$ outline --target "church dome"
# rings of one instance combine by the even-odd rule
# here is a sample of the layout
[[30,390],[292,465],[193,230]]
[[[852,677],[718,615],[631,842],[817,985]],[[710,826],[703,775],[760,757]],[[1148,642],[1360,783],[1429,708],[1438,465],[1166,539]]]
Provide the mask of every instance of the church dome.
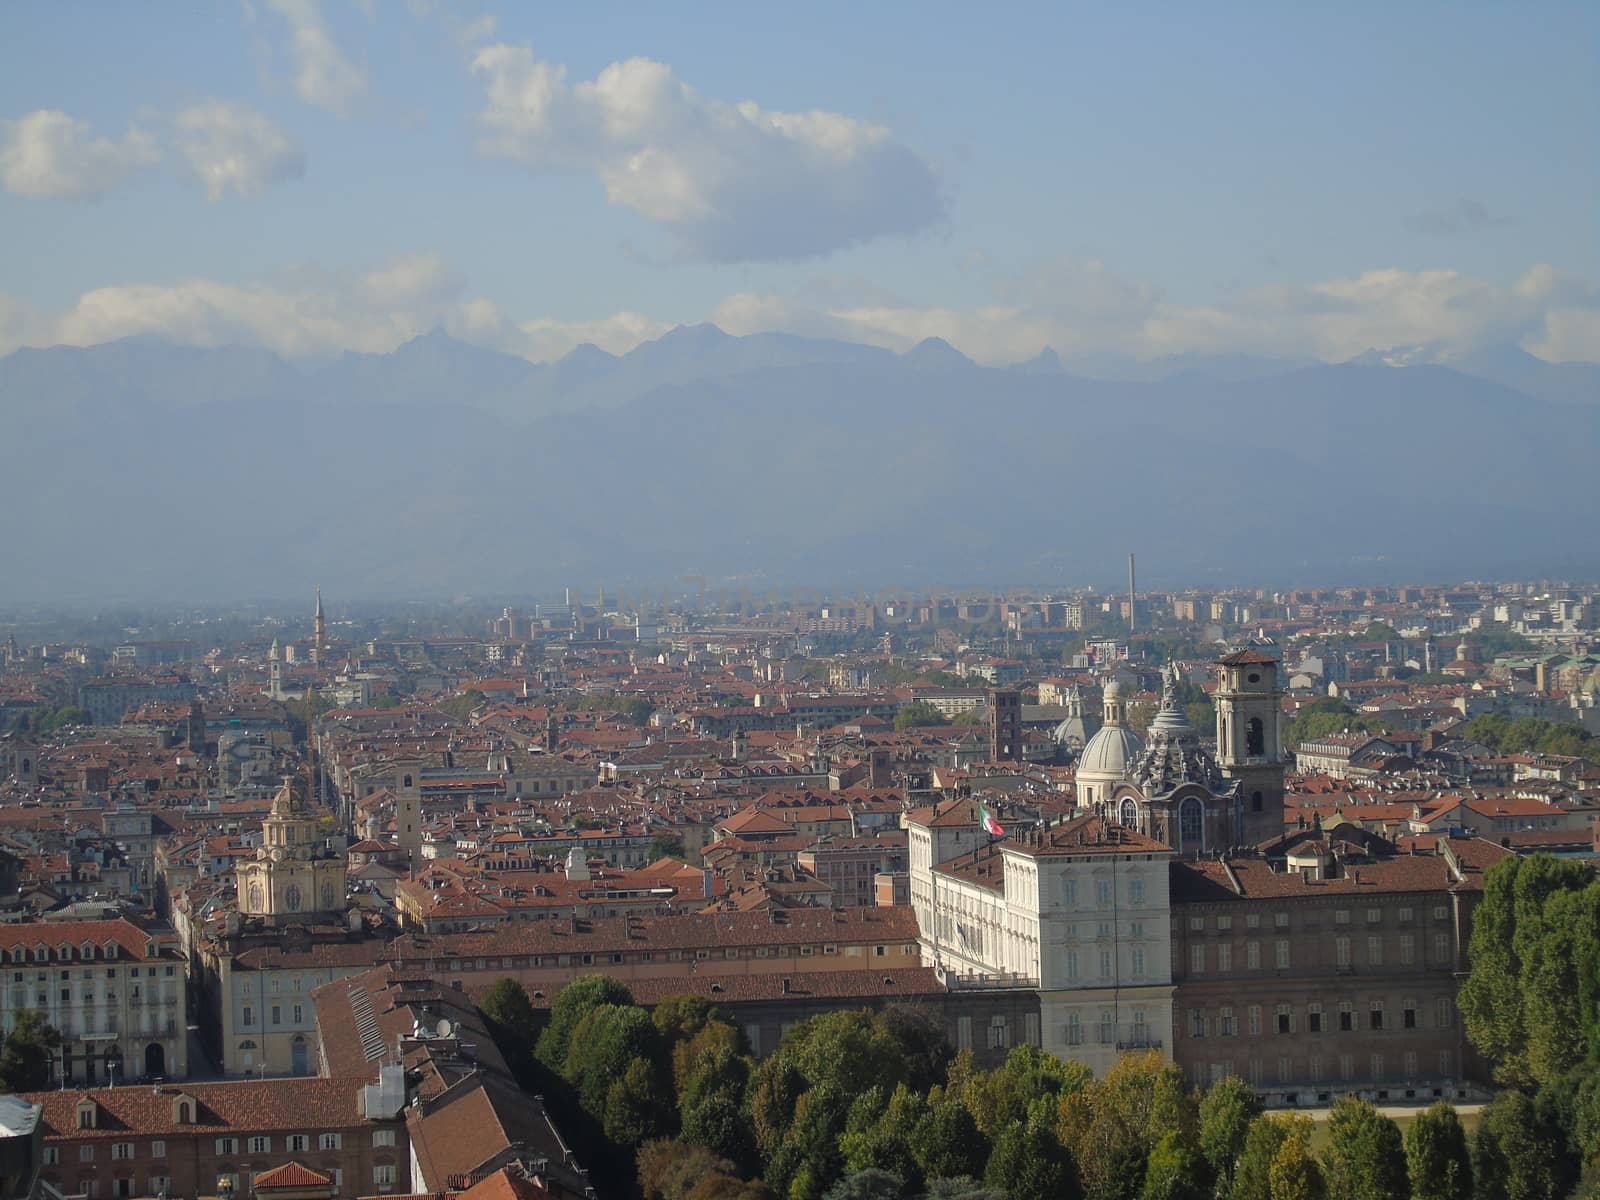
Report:
[[1143,749],[1143,743],[1136,731],[1121,725],[1107,725],[1099,730],[1086,744],[1078,760],[1076,777],[1080,785],[1084,782],[1109,783],[1121,780]]

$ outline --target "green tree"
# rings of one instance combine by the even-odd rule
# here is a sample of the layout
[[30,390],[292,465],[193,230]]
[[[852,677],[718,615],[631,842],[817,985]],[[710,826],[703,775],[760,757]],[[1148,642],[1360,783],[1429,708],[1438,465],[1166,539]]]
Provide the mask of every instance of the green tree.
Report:
[[964,1076],[960,1086],[961,1098],[970,1110],[979,1129],[994,1142],[1005,1129],[1025,1120],[1037,1100],[1046,1096],[1054,1100],[1078,1091],[1093,1077],[1082,1064],[1063,1061],[1028,1043],[1012,1048],[1001,1067],[990,1073]]
[[682,994],[666,997],[659,1001],[652,1012],[652,1019],[666,1044],[672,1045],[691,1038],[703,1028],[708,1022],[717,1018],[717,1010],[706,1000],[695,995]]
[[1041,1111],[1026,1120],[1015,1122],[1002,1132],[996,1142],[985,1172],[985,1182],[1003,1192],[1011,1200],[1075,1200],[1082,1194],[1073,1157],[1057,1138],[1050,1122]]
[[14,1026],[0,1047],[0,1088],[8,1092],[28,1092],[44,1090],[51,1086],[55,1051],[61,1046],[60,1033],[49,1024],[43,1012],[26,1008],[17,1014]]
[[659,1036],[647,1013],[632,1005],[601,1005],[589,1011],[573,1031],[563,1075],[577,1090],[580,1103],[586,1111],[597,1118],[604,1119],[609,1090],[614,1082],[621,1080],[635,1059],[643,1059],[653,1067],[661,1063]]
[[[925,1094],[914,1091],[902,1083],[894,1091],[875,1119],[863,1128],[847,1129],[840,1142],[847,1168],[853,1172],[872,1168],[893,1172],[898,1179],[914,1188],[921,1184],[922,1173],[912,1146],[917,1126],[929,1112]],[[856,1123],[857,1106],[852,1106],[850,1123]],[[868,1096],[875,1092],[881,1094],[881,1089],[872,1089]]]
[[894,717],[894,728],[900,732],[914,727],[935,726],[946,724],[947,720],[941,711],[928,702],[922,701],[914,701],[900,707]]
[[522,1078],[528,1068],[537,1038],[535,1013],[527,993],[520,983],[511,977],[503,977],[495,982],[484,995],[480,1008],[501,1051],[515,1074]]
[[1327,1193],[1322,1173],[1310,1146],[1312,1124],[1309,1118],[1301,1116],[1286,1117],[1287,1133],[1272,1161],[1269,1171],[1270,1200],[1323,1200]]
[[960,1176],[929,1180],[925,1200],[1008,1200],[1004,1193],[985,1184],[976,1178],[968,1176]]
[[440,701],[434,706],[441,711],[459,720],[466,720],[472,713],[485,704],[486,698],[484,694],[476,689],[468,689],[467,691]]
[[1600,889],[1586,865],[1541,854],[1525,859],[1507,858],[1485,875],[1484,898],[1477,908],[1469,951],[1471,970],[1460,995],[1468,1036],[1495,1068],[1498,1078],[1515,1084],[1552,1083],[1576,1066],[1590,1048],[1590,1035],[1595,1026],[1596,943],[1600,938]]
[[564,987],[552,1006],[549,1024],[540,1036],[536,1046],[536,1055],[539,1061],[556,1073],[564,1073],[569,1045],[574,1030],[590,1011],[602,1005],[633,1005],[632,995],[623,984],[605,975],[588,975],[575,980]]
[[1404,1135],[1412,1200],[1470,1200],[1472,1193],[1471,1158],[1466,1134],[1454,1106],[1442,1101],[1417,1116]]
[[674,1125],[671,1099],[663,1085],[658,1067],[645,1057],[636,1057],[630,1060],[621,1078],[615,1079],[607,1089],[602,1114],[605,1136],[618,1146],[633,1148],[648,1140],[671,1133]]
[[[707,1181],[717,1180],[740,1184],[736,1165],[699,1146],[662,1139],[647,1143],[641,1147],[636,1157],[637,1179],[642,1200],[689,1200]],[[709,1196],[746,1196],[738,1191],[727,1191],[724,1184],[713,1191],[699,1194],[696,1200],[705,1200]],[[772,1196],[762,1188],[766,1197]],[[756,1200],[752,1194],[747,1200]]]
[[1203,1177],[1208,1173],[1205,1161],[1186,1145],[1178,1133],[1170,1131],[1159,1140],[1147,1158],[1143,1184],[1139,1194],[1140,1200],[1206,1200],[1207,1193]]
[[1554,1200],[1564,1193],[1571,1176],[1567,1152],[1558,1135],[1538,1117],[1533,1101],[1519,1091],[1502,1092],[1483,1112],[1473,1146],[1471,1164],[1476,1200]]
[[682,861],[686,856],[685,844],[681,836],[670,834],[658,834],[652,840],[647,851],[647,862],[653,863],[663,858],[670,858]]
[[1158,1052],[1123,1055],[1102,1080],[1090,1083],[1060,1104],[1057,1125],[1058,1136],[1072,1147],[1078,1163],[1084,1194],[1092,1200],[1128,1200],[1137,1194],[1146,1171],[1146,1160],[1156,1143],[1168,1133],[1176,1134],[1186,1150],[1194,1149],[1196,1124],[1194,1105],[1177,1068],[1164,1064]]
[[823,1200],[899,1200],[907,1191],[906,1181],[893,1172],[876,1168],[866,1168],[852,1171],[843,1176],[824,1193]]
[[757,1169],[759,1160],[749,1117],[738,1100],[726,1094],[714,1094],[682,1112],[680,1137],[685,1143],[699,1145],[735,1164],[742,1171],[747,1173]]
[[969,1110],[958,1099],[946,1098],[931,1108],[919,1121],[912,1135],[911,1146],[923,1176],[928,1180],[965,1177],[976,1178],[981,1175],[991,1149],[989,1141],[978,1127]]
[[1329,1119],[1329,1144],[1323,1160],[1329,1200],[1408,1200],[1410,1189],[1403,1139],[1397,1123],[1382,1115],[1368,1100],[1345,1096],[1333,1105]]
[[1539,912],[1537,931],[1521,948],[1521,982],[1527,1035],[1527,1068],[1532,1077],[1543,1084],[1552,1084],[1581,1063],[1590,1050],[1595,1025],[1594,966],[1600,946],[1600,882],[1582,882],[1589,872],[1566,871],[1564,885],[1548,894]]
[[1261,1102],[1253,1090],[1238,1077],[1229,1075],[1208,1089],[1199,1103],[1197,1139],[1199,1150],[1207,1165],[1215,1187],[1223,1194],[1232,1186],[1236,1163],[1243,1151],[1251,1125],[1262,1112]]
[[1526,1044],[1519,965],[1513,939],[1516,927],[1515,892],[1517,876],[1524,860],[1511,855],[1484,873],[1483,898],[1475,910],[1469,946],[1470,972],[1457,997],[1467,1036],[1503,1079],[1522,1076]]
[[1249,1127],[1242,1152],[1238,1158],[1228,1200],[1273,1200],[1271,1186],[1271,1168],[1279,1150],[1288,1138],[1291,1128],[1283,1118],[1265,1114],[1256,1118]]
[[925,1091],[945,1081],[953,1050],[948,1041],[942,1020],[925,1007],[906,1003],[888,1005],[876,1015],[876,1023],[892,1041],[906,1069],[906,1081],[914,1090]]

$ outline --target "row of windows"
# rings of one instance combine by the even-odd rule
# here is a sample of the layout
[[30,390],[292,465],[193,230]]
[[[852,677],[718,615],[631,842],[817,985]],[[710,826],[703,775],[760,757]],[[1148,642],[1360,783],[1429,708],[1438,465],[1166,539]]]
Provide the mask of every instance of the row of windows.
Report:
[[[1109,908],[1113,906],[1114,891],[1112,881],[1108,880],[1095,880],[1093,893],[1095,906],[1099,908]],[[1146,898],[1145,881],[1134,879],[1127,883],[1127,899],[1129,904],[1135,906],[1144,905]],[[1062,904],[1067,907],[1077,907],[1079,892],[1077,879],[1068,878],[1062,881]]]
[[[1144,976],[1146,969],[1146,959],[1144,947],[1135,946],[1130,948],[1129,955],[1130,968],[1132,977],[1136,979]],[[1098,955],[1098,979],[1109,980],[1115,978],[1114,968],[1115,960],[1112,950],[1099,950]],[[1065,952],[1066,977],[1070,981],[1076,981],[1083,977],[1080,968],[1080,952],[1070,949]]]
[[[75,959],[91,960],[96,958],[117,959],[121,952],[121,945],[114,941],[108,941],[100,946],[88,941],[77,948],[68,943],[59,944],[55,949],[55,958],[59,961],[71,961]],[[41,943],[31,948],[17,946],[8,951],[0,951],[0,961],[9,961],[13,963],[38,962],[50,961],[52,957],[51,946]]]
[[[1213,922],[1204,914],[1191,914],[1188,918],[1189,932],[1205,932],[1209,928],[1219,933],[1228,932],[1234,928],[1233,914],[1218,914]],[[1403,925],[1415,923],[1418,917],[1415,906],[1406,906],[1393,910],[1397,923]],[[1364,919],[1368,925],[1383,923],[1387,909],[1376,907],[1364,909]],[[1338,925],[1352,924],[1353,910],[1340,909],[1333,912],[1333,924]],[[1445,905],[1434,905],[1429,912],[1434,921],[1449,920],[1451,910]],[[1290,912],[1280,911],[1272,914],[1274,927],[1287,928],[1290,924]],[[1246,913],[1244,917],[1244,926],[1250,930],[1261,926],[1261,913]],[[1315,923],[1309,920],[1301,924],[1311,928]]]
[[[1381,1052],[1368,1054],[1364,1064],[1367,1073],[1364,1079],[1357,1080],[1357,1057],[1348,1053],[1330,1057],[1312,1052],[1304,1061],[1305,1077],[1314,1083],[1328,1081],[1330,1068],[1336,1071],[1338,1081],[1344,1083],[1364,1082],[1378,1084],[1392,1082],[1388,1074],[1392,1061]],[[1195,1064],[1190,1067],[1190,1075],[1197,1085],[1213,1085],[1234,1072],[1232,1063]],[[1275,1083],[1283,1085],[1297,1083],[1296,1061],[1289,1055],[1277,1057]],[[1419,1081],[1421,1061],[1417,1051],[1404,1051],[1400,1059],[1401,1079]],[[1438,1076],[1451,1078],[1455,1065],[1454,1053],[1448,1049],[1441,1049],[1436,1057]],[[1248,1064],[1249,1083],[1258,1089],[1266,1085],[1264,1065],[1261,1059],[1249,1059]]]
[[[250,1027],[255,1024],[255,1015],[253,1005],[245,1005],[242,1009],[241,1026]],[[283,1024],[282,1017],[282,1005],[272,1005],[270,1009],[270,1024],[275,1026]],[[291,1009],[292,1018],[290,1024],[299,1025],[303,1023],[303,1006],[299,1004],[294,1004]]]
[[[1319,1001],[1306,1006],[1304,1031],[1311,1034],[1421,1028],[1421,1010],[1416,999],[1404,999],[1397,1018],[1389,1017],[1384,1001],[1374,999],[1359,1011],[1355,1002],[1343,1001],[1330,1011]],[[1191,1038],[1200,1039],[1208,1036],[1233,1037],[1240,1032],[1233,1006],[1220,1006],[1214,1017],[1205,1009],[1196,1007],[1189,1010],[1188,1031]],[[1270,1033],[1294,1034],[1300,1031],[1300,1015],[1293,1005],[1279,1003],[1271,1016]],[[1435,1000],[1434,1028],[1448,1029],[1453,1021],[1453,1002],[1446,996]],[[1263,1031],[1263,1006],[1253,1005],[1246,1008],[1243,1033],[1258,1037]]]
[[[100,977],[94,969],[84,967],[79,974],[81,979],[92,980]],[[119,975],[119,968],[112,967],[104,969],[104,979],[116,979]],[[141,967],[130,967],[128,973],[130,978],[141,978]],[[24,982],[28,973],[19,971],[13,973],[13,982]],[[145,977],[157,978],[157,967],[144,968]],[[175,966],[167,965],[163,971],[164,976],[170,978],[175,976]],[[71,970],[63,969],[58,973],[61,980],[71,979]],[[37,982],[45,982],[48,978],[48,972],[37,972],[36,976]]]
[[[1415,935],[1402,933],[1396,940],[1397,964],[1407,966],[1417,963],[1417,947]],[[1205,973],[1212,958],[1205,943],[1190,943],[1188,971],[1191,975]],[[1367,935],[1365,949],[1365,964],[1370,967],[1381,967],[1385,960],[1384,937],[1380,935]],[[1432,960],[1436,963],[1450,963],[1453,953],[1453,939],[1449,933],[1437,933],[1432,938]],[[1353,967],[1352,940],[1349,936],[1340,936],[1333,939],[1335,966],[1341,968]],[[1214,963],[1216,972],[1226,973],[1234,969],[1233,943],[1215,943]],[[1273,959],[1276,969],[1288,969],[1291,965],[1290,939],[1277,939],[1273,944]],[[1245,969],[1254,970],[1261,968],[1261,949],[1259,941],[1245,942]]]
[[[1099,1045],[1114,1045],[1119,1041],[1116,1016],[1114,1010],[1101,1010],[1097,1026],[1093,1031]],[[1131,1045],[1138,1047],[1156,1044],[1152,1039],[1145,1011],[1141,1008],[1135,1008],[1132,1013]],[[1077,1046],[1085,1043],[1085,1028],[1082,1016],[1077,1013],[1070,1013],[1062,1029],[1062,1039],[1068,1045]]]

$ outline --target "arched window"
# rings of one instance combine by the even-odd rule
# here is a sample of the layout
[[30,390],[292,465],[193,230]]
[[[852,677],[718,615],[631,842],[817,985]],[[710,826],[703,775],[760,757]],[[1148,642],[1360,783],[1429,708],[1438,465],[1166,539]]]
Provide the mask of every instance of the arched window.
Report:
[[1120,822],[1124,827],[1136,828],[1138,824],[1138,810],[1136,802],[1131,798],[1126,798],[1121,802],[1120,811]]
[[1249,720],[1247,728],[1247,753],[1251,755],[1261,755],[1265,754],[1264,739],[1264,728],[1263,721],[1258,716]]
[[1203,848],[1203,835],[1204,813],[1203,806],[1197,798],[1191,797],[1182,802],[1180,809],[1180,838],[1181,848],[1185,850],[1199,849]]

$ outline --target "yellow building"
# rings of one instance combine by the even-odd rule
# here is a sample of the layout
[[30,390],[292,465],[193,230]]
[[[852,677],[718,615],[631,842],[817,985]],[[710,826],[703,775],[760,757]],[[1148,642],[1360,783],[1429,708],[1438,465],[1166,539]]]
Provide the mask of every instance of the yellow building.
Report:
[[309,815],[290,781],[285,781],[263,823],[263,842],[254,861],[241,864],[236,868],[240,912],[245,916],[304,921],[322,914],[342,913],[345,907],[347,864],[346,855],[327,850],[319,837],[315,818]]

